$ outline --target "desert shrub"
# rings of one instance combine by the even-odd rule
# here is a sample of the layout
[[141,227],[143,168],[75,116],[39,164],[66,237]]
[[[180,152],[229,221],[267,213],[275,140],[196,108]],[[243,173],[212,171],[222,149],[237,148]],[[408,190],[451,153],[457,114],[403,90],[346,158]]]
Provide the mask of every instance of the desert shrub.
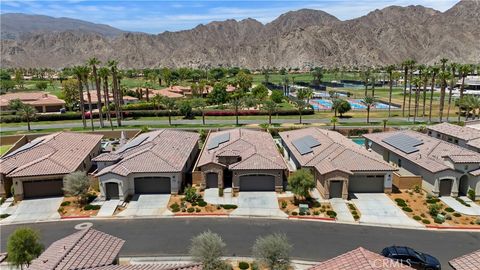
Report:
[[431,223],[428,219],[424,219],[423,218],[422,223],[426,224],[430,224]]
[[349,204],[349,208],[352,210],[356,210],[355,206],[353,204]]
[[406,212],[413,212],[413,210],[409,207],[403,207],[402,210]]
[[476,197],[475,190],[470,188],[467,193],[468,198],[473,201],[475,201],[475,195]]
[[321,207],[321,203],[318,201],[315,200],[311,203],[311,207],[316,208],[317,208]]
[[312,213],[316,216],[317,216],[321,213],[319,211],[315,211]]
[[356,221],[357,220],[361,217],[358,215],[353,215],[353,217]]
[[419,221],[423,219],[421,217],[416,215],[417,216],[413,216],[413,219]]
[[238,267],[243,270],[247,269],[251,268],[250,267],[249,263],[245,262],[241,261],[243,262],[239,262]]
[[298,214],[298,212],[294,211],[293,210],[291,214],[294,216],[297,216]]
[[470,204],[466,203],[463,199],[457,197],[456,200],[462,204],[463,205],[467,207],[470,207]]
[[221,207],[227,210],[232,209],[236,209],[237,207],[237,205],[227,204],[223,204],[225,205],[221,205]]
[[207,203],[204,201],[202,200],[198,202],[198,206],[203,207],[207,206]]
[[453,210],[455,209],[449,207],[445,208],[446,213],[447,212],[451,212],[450,213],[455,211]]
[[305,214],[305,212],[300,212],[299,214],[300,216],[304,216]]
[[71,202],[69,201],[65,201],[61,203],[61,206],[67,206],[71,204]]
[[358,212],[356,210],[352,210],[354,211],[351,211],[352,215],[358,215]]
[[201,212],[201,209],[199,208],[195,208],[195,212],[198,212],[196,213]]
[[429,213],[432,217],[436,217],[438,215],[441,208],[441,206],[437,204],[432,204],[428,207],[429,209]]
[[287,207],[288,203],[286,201],[282,201],[281,203],[281,207],[284,209]]
[[420,193],[421,191],[421,186],[417,184],[413,186],[413,189],[415,193]]
[[189,187],[186,187],[184,192],[185,196],[185,200],[193,204],[193,203],[197,203],[196,202],[199,197],[197,193],[196,192],[196,188],[191,186],[187,186]]
[[452,214],[454,215],[452,216],[457,217],[461,217],[462,215],[460,213],[456,212]]
[[102,207],[99,205],[95,205],[87,204],[89,205],[85,205],[83,209],[86,211],[93,210],[98,210]]
[[1,214],[0,217],[0,219],[6,218],[10,216],[10,214]]
[[328,210],[327,213],[328,216],[332,218],[334,218],[338,215],[337,214],[336,212],[332,210]]
[[397,204],[398,206],[404,208],[402,207],[407,207],[407,203],[404,201],[399,201],[401,202],[397,202]]
[[195,208],[191,207],[190,206],[187,210],[188,213],[193,213],[195,210]]
[[426,202],[430,204],[434,204],[440,201],[438,198],[429,198],[431,199],[427,199]]

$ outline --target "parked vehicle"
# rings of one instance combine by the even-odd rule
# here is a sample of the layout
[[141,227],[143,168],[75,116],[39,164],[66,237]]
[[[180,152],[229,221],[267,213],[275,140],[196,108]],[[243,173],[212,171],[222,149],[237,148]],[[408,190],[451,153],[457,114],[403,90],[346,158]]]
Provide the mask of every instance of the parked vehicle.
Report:
[[441,266],[439,260],[432,256],[428,254],[421,252],[415,250],[409,247],[397,246],[390,246],[392,247],[387,247],[382,250],[381,254],[386,257],[394,260],[401,263],[409,266],[415,269],[430,270],[440,270]]

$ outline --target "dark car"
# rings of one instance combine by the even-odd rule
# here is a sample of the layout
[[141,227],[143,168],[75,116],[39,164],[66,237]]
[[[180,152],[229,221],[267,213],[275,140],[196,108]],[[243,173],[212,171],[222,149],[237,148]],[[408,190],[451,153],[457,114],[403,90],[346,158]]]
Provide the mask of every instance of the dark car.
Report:
[[384,256],[409,266],[415,269],[434,270],[440,270],[441,268],[440,262],[434,257],[428,254],[420,252],[408,247],[396,246],[392,246],[383,249],[381,253]]

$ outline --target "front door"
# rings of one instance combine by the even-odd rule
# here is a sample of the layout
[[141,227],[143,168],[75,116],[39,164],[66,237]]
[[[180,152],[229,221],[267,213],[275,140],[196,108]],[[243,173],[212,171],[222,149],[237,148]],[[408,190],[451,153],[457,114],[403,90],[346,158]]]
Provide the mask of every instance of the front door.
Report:
[[453,183],[453,180],[449,179],[443,179],[445,180],[440,180],[439,196],[450,196],[451,194],[452,187]]
[[218,188],[218,174],[216,173],[210,172],[206,174],[206,188]]
[[119,199],[119,187],[118,183],[110,182],[105,184],[106,194],[106,198],[107,200],[114,199]]
[[330,181],[330,198],[342,198],[343,182],[344,181],[340,181],[336,180],[334,181]]

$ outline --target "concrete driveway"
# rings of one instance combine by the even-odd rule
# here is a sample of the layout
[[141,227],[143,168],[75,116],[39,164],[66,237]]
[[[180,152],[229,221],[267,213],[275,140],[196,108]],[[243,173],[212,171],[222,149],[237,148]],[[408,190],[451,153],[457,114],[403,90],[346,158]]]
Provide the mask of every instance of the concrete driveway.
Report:
[[169,215],[173,215],[167,208],[170,197],[170,194],[143,194],[141,195],[134,195],[132,199],[127,206],[126,209],[119,213],[118,216],[148,216]]
[[60,216],[57,210],[60,206],[63,200],[63,197],[51,197],[53,198],[30,199],[23,200],[17,205],[14,207],[16,208],[12,215],[4,219],[1,223],[33,222],[40,221],[53,220],[60,219]]
[[355,193],[354,195],[357,199],[351,199],[360,212],[360,223],[380,224],[385,225],[398,226],[405,227],[403,226],[416,227],[423,227],[421,224],[408,217],[388,196],[382,193]]
[[279,209],[278,201],[277,196],[275,192],[239,192],[237,199],[238,208],[231,213],[232,216],[246,216],[269,217],[285,217],[289,216]]
[[470,205],[469,207],[462,204],[454,198],[449,196],[442,196],[438,198],[447,205],[452,208],[456,211],[462,214],[467,215],[476,216],[480,216],[480,206],[465,196],[459,197],[463,200],[468,204]]

